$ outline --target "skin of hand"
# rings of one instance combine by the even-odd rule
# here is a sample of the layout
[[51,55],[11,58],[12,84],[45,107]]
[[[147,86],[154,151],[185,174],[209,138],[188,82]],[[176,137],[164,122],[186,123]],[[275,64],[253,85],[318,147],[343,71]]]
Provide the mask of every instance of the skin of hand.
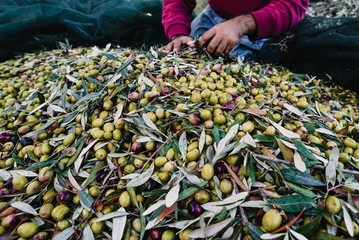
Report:
[[[181,50],[186,46],[188,42],[193,41],[193,38],[185,35],[177,35],[172,37],[170,43],[169,43],[165,46],[163,46],[160,50],[164,51],[168,53],[174,51],[172,52],[177,52]],[[195,46],[195,44],[193,43],[187,46],[194,48]]]
[[228,20],[213,27],[206,32],[202,35],[199,41],[199,49],[202,50],[206,46],[208,52],[213,56],[217,57],[221,55],[222,53],[229,54],[234,47],[239,43],[244,35],[250,36],[256,34],[257,29],[257,25],[254,18],[250,13],[245,15],[241,15],[234,18]]

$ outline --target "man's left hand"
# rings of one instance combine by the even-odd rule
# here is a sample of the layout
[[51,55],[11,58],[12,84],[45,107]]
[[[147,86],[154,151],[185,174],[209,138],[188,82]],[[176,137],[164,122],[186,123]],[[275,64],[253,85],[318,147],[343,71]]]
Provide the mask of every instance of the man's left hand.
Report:
[[244,35],[255,34],[257,27],[256,22],[254,18],[250,13],[245,15],[241,15],[226,21],[215,26],[210,29],[202,35],[199,41],[199,49],[201,50],[207,45],[207,50],[212,56],[219,57],[222,53],[229,54],[232,50],[241,40]]

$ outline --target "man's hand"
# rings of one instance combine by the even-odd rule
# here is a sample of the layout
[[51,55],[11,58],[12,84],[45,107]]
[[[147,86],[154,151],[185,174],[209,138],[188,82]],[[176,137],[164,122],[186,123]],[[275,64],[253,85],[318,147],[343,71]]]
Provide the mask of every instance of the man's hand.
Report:
[[207,51],[212,55],[216,57],[220,56],[222,53],[229,54],[234,47],[239,43],[244,35],[249,35],[255,33],[257,28],[256,22],[254,18],[250,13],[246,15],[242,15],[231,19],[217,25],[213,27],[202,35],[199,41],[199,49],[202,50],[207,44]]
[[[188,36],[182,35],[177,35],[173,37],[172,38],[170,43],[169,43],[165,46],[159,49],[168,53],[174,51],[172,52],[177,52],[183,49],[189,42],[193,41],[193,38]],[[194,48],[195,46],[195,44],[193,43],[189,45],[189,47]]]

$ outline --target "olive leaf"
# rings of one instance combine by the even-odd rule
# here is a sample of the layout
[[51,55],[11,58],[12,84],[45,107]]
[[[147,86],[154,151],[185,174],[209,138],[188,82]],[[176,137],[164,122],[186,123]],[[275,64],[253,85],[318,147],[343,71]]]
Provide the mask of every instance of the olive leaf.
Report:
[[329,161],[325,169],[325,174],[327,183],[332,183],[330,184],[334,185],[336,181],[336,171],[338,163],[339,157],[339,149],[337,146],[330,151]]
[[228,225],[233,219],[232,218],[228,218],[228,219],[222,221],[215,224],[210,225],[204,228],[204,233],[201,228],[197,229],[194,230],[189,233],[188,236],[195,239],[198,238],[206,238],[211,237],[215,235]]
[[281,169],[280,171],[285,180],[291,181],[291,182],[304,185],[311,186],[325,186],[327,185],[314,177],[310,174],[306,172],[300,172],[299,170],[292,168],[288,168],[290,169]]
[[131,180],[126,186],[129,187],[137,187],[142,185],[148,181],[151,177],[153,173],[154,169],[154,163],[152,163],[148,169],[144,172],[137,176],[132,179]]
[[300,195],[291,195],[268,201],[268,205],[276,205],[280,206],[283,211],[288,212],[299,212],[303,210],[303,208],[309,209],[316,206],[315,202],[313,199]]
[[180,188],[180,184],[176,184],[175,186],[171,188],[171,189],[167,194],[165,198],[166,207],[170,207],[171,206],[177,201],[179,194]]
[[78,190],[79,197],[80,195],[80,200],[81,206],[85,208],[87,211],[91,211],[92,204],[94,203],[94,199],[92,198],[90,194],[82,190],[80,190],[79,192]]
[[280,125],[269,119],[268,120],[272,125],[273,126],[284,136],[292,139],[297,139],[299,138],[300,140],[300,136],[297,134],[289,130],[288,130]]
[[[120,216],[113,218],[113,222],[112,239],[115,240],[121,240],[125,229],[127,217],[126,215],[122,215],[124,216]],[[126,210],[122,207],[116,212],[122,213],[126,213]]]
[[73,227],[69,227],[63,230],[55,236],[54,235],[53,240],[66,240],[70,238],[74,233],[74,229]]
[[199,152],[201,153],[203,149],[205,142],[206,134],[205,129],[203,129],[201,135],[200,134],[199,147]]
[[350,236],[353,237],[354,235],[354,226],[352,222],[352,220],[348,212],[346,205],[342,203],[342,207],[344,220],[346,228]]
[[297,151],[295,151],[294,156],[294,164],[297,169],[302,172],[305,172],[306,170],[306,166],[303,160],[300,155]]
[[19,210],[29,214],[35,215],[39,215],[34,208],[30,205],[26,203],[22,202],[13,202],[11,205],[11,206],[16,208],[19,209]]
[[179,144],[179,149],[183,160],[186,159],[187,151],[187,143],[186,132],[183,132],[179,139],[178,146]]
[[83,238],[87,240],[95,240],[95,238],[90,226],[91,225],[86,225],[86,227],[84,229],[83,234]]

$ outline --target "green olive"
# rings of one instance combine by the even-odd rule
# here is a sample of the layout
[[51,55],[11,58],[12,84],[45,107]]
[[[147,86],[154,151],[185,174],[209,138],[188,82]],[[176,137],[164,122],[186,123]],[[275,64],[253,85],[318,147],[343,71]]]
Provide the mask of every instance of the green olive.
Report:
[[27,187],[26,190],[26,194],[29,195],[34,193],[41,184],[41,182],[37,181],[33,181],[35,182],[31,182]]
[[69,134],[64,138],[63,143],[63,145],[67,146],[71,145],[74,141],[76,137],[74,134]]
[[62,204],[57,206],[52,210],[51,215],[56,221],[60,221],[64,219],[65,216],[70,210],[66,205]]
[[36,223],[32,222],[28,222],[21,224],[17,229],[18,234],[22,237],[27,238],[29,238],[36,234],[38,230],[38,225]]
[[15,188],[15,189],[20,190],[22,190],[24,186],[28,183],[28,181],[26,177],[22,175],[18,175],[16,176],[12,179],[12,183]]
[[162,235],[161,238],[161,240],[174,240],[176,238],[175,234],[173,230],[165,230]]
[[210,199],[210,195],[207,191],[203,190],[200,190],[195,193],[195,199],[198,203],[202,204],[207,203]]
[[54,208],[54,205],[51,203],[46,203],[39,209],[39,213],[40,217],[45,218],[45,219],[50,217],[51,213]]
[[120,206],[125,208],[130,206],[131,202],[129,193],[127,192],[129,191],[125,191],[123,192],[122,192],[119,198],[119,202]]
[[92,221],[88,222],[90,223],[91,229],[95,235],[98,235],[102,233],[105,227],[105,223],[102,221],[94,223],[96,222],[93,222],[97,219],[96,217],[90,220]]
[[188,152],[186,156],[188,161],[193,161],[197,160],[200,154],[199,149],[195,149],[193,150]]
[[227,179],[223,179],[220,184],[220,189],[224,194],[228,194],[232,193],[233,189],[233,185],[231,181],[232,180]]
[[271,232],[279,228],[282,222],[282,217],[277,209],[271,209],[265,213],[262,219],[262,224],[264,228],[267,232]]
[[212,165],[208,163],[206,164],[202,167],[201,176],[204,180],[208,181],[208,180],[212,179],[212,178],[214,175],[214,169]]
[[340,200],[336,197],[331,195],[332,196],[327,197],[325,204],[326,209],[330,212],[335,213],[333,214],[338,214],[340,212],[341,208],[341,204]]
[[142,228],[141,222],[141,218],[135,218],[132,222],[132,227],[136,232],[140,233]]

